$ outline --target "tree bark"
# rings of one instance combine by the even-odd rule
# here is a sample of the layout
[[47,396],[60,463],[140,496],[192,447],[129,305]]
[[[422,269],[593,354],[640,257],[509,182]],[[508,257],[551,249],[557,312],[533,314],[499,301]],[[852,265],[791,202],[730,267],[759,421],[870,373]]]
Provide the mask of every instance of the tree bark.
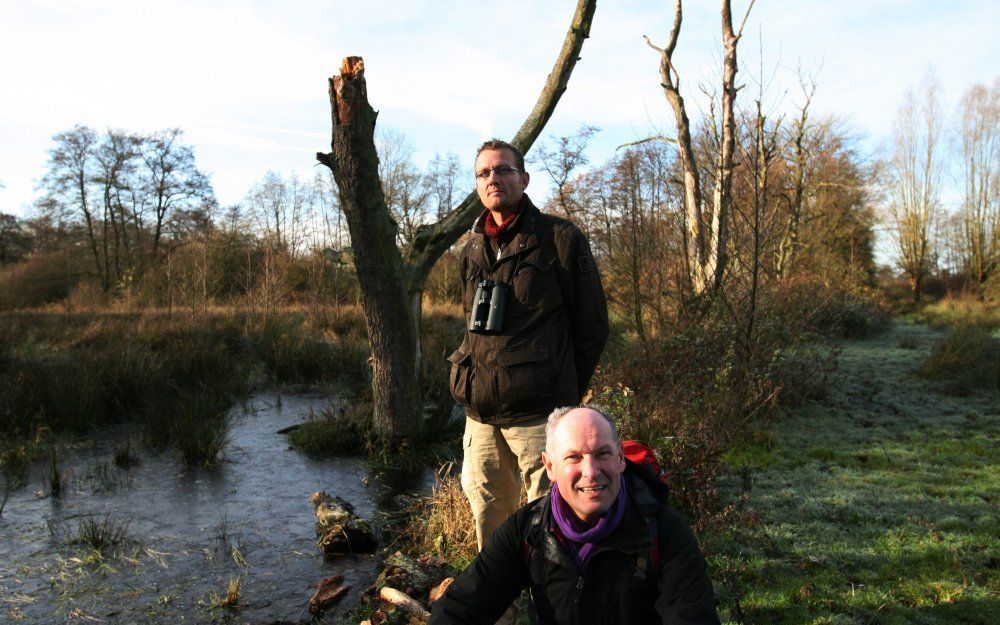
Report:
[[[337,182],[342,209],[347,218],[372,352],[375,432],[387,443],[395,444],[419,432],[421,404],[418,370],[420,312],[423,287],[434,263],[463,233],[483,207],[474,191],[439,221],[420,230],[405,251],[405,261],[396,244],[396,226],[387,207],[378,176],[378,159],[374,143],[375,113],[367,99],[363,60],[359,57],[347,57],[339,75],[330,79],[330,96],[333,126],[332,153],[317,153],[317,159],[331,169]],[[579,0],[573,19],[558,58],[533,109],[511,142],[525,154],[544,128],[566,88],[584,41],[588,36],[597,0]]]
[[420,394],[414,366],[416,337],[410,313],[401,258],[396,245],[396,225],[390,217],[378,175],[378,159],[374,142],[376,114],[367,99],[363,60],[359,57],[349,57],[344,60],[340,75],[330,78],[330,97],[333,125],[332,153],[316,155],[321,162],[331,168],[338,185],[341,206],[347,220],[354,253],[354,262],[362,292],[362,302],[372,352],[374,419],[376,431],[385,438],[398,441],[416,434],[419,427]]

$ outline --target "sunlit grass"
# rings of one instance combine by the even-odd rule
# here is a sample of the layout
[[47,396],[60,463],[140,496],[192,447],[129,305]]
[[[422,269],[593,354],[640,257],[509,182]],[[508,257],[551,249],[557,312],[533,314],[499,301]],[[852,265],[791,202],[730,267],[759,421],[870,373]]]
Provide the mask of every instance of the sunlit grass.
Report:
[[[826,401],[797,407],[773,426],[774,437],[765,444],[753,442],[726,457],[732,467],[750,466],[754,477],[748,523],[702,536],[714,580],[721,590],[723,615],[736,623],[737,605],[745,623],[934,624],[988,624],[1000,610],[1000,582],[995,554],[1000,551],[1000,518],[995,503],[1000,495],[1000,414],[994,395],[981,391],[965,397],[944,396],[914,374],[937,335],[911,325],[870,341],[846,345],[841,360],[841,376]],[[900,348],[900,337],[911,332],[914,348]]]
[[948,297],[923,307],[915,315],[918,319],[935,327],[943,327],[959,325],[978,325],[990,328],[1000,328],[1000,306],[996,302],[982,301],[970,297],[962,298],[952,298]]

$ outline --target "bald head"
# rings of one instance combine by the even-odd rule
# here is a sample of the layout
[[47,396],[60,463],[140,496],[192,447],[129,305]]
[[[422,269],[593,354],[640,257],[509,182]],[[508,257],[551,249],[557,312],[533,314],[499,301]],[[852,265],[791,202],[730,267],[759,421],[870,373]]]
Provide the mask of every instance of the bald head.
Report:
[[590,415],[592,419],[598,419],[604,422],[610,430],[610,436],[616,446],[620,447],[620,438],[612,418],[602,409],[595,405],[579,405],[556,408],[548,418],[546,429],[546,451],[552,453],[556,431],[563,419],[571,415],[578,417],[577,413]]
[[590,526],[606,512],[619,495],[621,476],[626,467],[617,433],[612,422],[605,413],[592,407],[580,407],[556,410],[550,417],[547,427],[546,451],[541,454],[548,478],[562,499],[585,525]]

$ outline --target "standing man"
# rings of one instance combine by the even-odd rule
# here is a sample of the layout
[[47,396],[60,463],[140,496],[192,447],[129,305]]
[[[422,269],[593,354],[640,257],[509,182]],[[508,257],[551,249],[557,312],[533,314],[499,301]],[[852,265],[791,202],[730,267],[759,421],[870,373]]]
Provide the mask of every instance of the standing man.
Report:
[[541,213],[524,193],[529,181],[520,150],[495,138],[483,144],[477,154],[475,169],[478,196],[486,209],[476,221],[461,257],[463,306],[467,323],[463,343],[451,357],[451,393],[466,412],[462,485],[475,517],[477,541],[481,550],[496,528],[517,509],[522,485],[530,501],[546,493],[549,485],[540,457],[545,445],[546,416],[557,406],[577,404],[586,391],[609,334],[607,308],[600,277],[586,238],[570,221]]

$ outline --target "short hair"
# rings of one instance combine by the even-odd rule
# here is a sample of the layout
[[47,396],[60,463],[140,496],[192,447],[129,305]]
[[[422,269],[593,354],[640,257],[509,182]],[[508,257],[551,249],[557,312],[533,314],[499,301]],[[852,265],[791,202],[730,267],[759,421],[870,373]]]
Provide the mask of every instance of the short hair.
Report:
[[559,407],[552,411],[548,418],[546,426],[546,452],[551,453],[550,444],[557,426],[564,416],[570,412],[577,409],[588,409],[598,414],[605,419],[609,426],[614,444],[620,449],[621,447],[621,440],[613,419],[602,407],[594,404],[579,404],[569,406]]
[[509,150],[514,154],[517,167],[520,171],[525,172],[525,163],[523,153],[517,148],[508,142],[495,138],[491,138],[483,143],[476,152],[476,159],[484,150],[500,150],[504,149]]

